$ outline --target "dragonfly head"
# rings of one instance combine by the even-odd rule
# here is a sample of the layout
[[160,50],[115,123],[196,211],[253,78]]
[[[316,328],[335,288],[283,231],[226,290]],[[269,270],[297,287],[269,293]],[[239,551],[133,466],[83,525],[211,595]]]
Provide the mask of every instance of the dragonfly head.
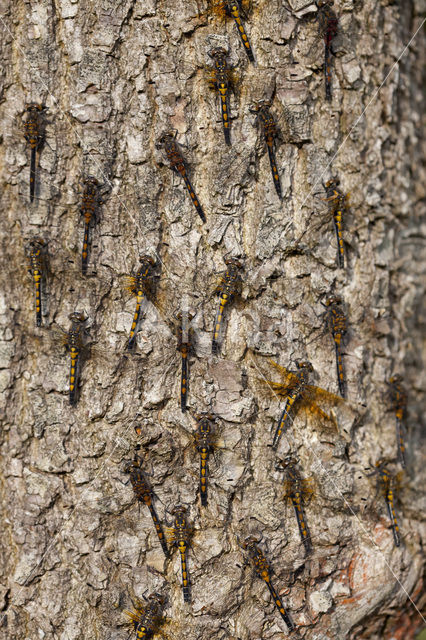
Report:
[[342,303],[342,300],[340,296],[335,295],[327,298],[326,297],[325,304],[327,306],[331,306]]
[[299,458],[293,454],[290,454],[279,460],[278,461],[276,465],[276,469],[279,470],[285,471],[288,467],[297,465],[299,462]]
[[98,180],[94,176],[90,175],[89,175],[83,180],[84,184],[88,185],[99,186],[100,184]]
[[260,541],[260,538],[257,537],[253,535],[249,535],[251,536],[246,537],[242,544],[239,545],[245,550],[247,550],[254,549]]
[[81,323],[85,322],[86,318],[83,312],[76,312],[73,312],[68,316],[70,321],[72,322],[76,322]]
[[313,368],[312,364],[308,361],[296,361],[296,363],[295,363],[297,368],[303,370],[303,369],[309,372],[313,372],[314,369]]
[[36,250],[40,250],[43,249],[46,243],[45,242],[41,237],[32,237],[27,243],[25,247],[26,253],[30,253]]
[[172,515],[182,516],[186,514],[187,510],[187,508],[182,505],[177,505],[171,510]]
[[173,140],[175,136],[172,133],[168,132],[163,132],[156,142],[156,148],[159,149],[169,143]]
[[25,110],[31,113],[40,112],[41,112],[49,108],[42,104],[32,102],[25,105]]
[[389,383],[392,384],[398,384],[402,382],[403,382],[403,376],[400,374],[393,374],[389,379]]
[[155,602],[161,607],[163,607],[166,601],[166,597],[163,595],[157,592],[153,593],[148,596],[148,601]]
[[323,6],[328,5],[330,6],[333,5],[333,0],[317,0],[317,2],[316,3],[318,8],[322,8]]
[[272,104],[272,100],[263,99],[253,103],[250,107],[249,105],[249,111],[253,113],[257,113],[264,109],[268,109],[270,108]]
[[327,189],[332,189],[337,187],[340,183],[340,179],[336,177],[329,180],[325,183],[323,183],[326,190]]
[[243,266],[243,262],[239,259],[235,257],[225,257],[224,260],[225,264],[228,265],[232,265],[240,269],[242,269],[244,265]]
[[144,254],[139,256],[139,262],[143,265],[145,265],[147,263],[154,267],[155,263],[155,260],[148,254]]
[[213,59],[216,59],[223,58],[227,57],[228,53],[223,47],[215,47],[208,51],[208,55]]

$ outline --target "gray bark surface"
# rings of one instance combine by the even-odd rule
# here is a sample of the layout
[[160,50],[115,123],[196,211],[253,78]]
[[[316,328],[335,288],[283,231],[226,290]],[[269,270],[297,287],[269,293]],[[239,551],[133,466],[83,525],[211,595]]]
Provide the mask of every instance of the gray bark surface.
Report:
[[[145,0],[1,1],[1,174],[2,233],[0,385],[3,399],[1,439],[0,637],[16,640],[122,639],[135,636],[121,609],[132,609],[132,599],[160,590],[168,596],[164,634],[177,640],[276,640],[289,636],[265,585],[246,563],[237,540],[256,533],[273,570],[273,582],[298,628],[294,636],[311,640],[412,638],[421,624],[425,538],[422,389],[426,387],[424,361],[425,220],[423,29],[399,61],[399,57],[421,22],[422,2],[339,0],[334,8],[340,19],[333,60],[332,103],[324,100],[323,46],[314,17],[315,6],[303,0],[256,2],[246,24],[258,66],[249,65],[232,20],[207,19],[206,3]],[[343,296],[349,325],[344,352],[349,401],[335,409],[339,433],[320,432],[313,420],[297,413],[275,454],[269,446],[283,403],[258,381],[262,376],[279,381],[267,358],[294,369],[295,360],[310,360],[316,368],[312,383],[337,394],[334,348],[330,334],[324,334],[321,299],[332,290]],[[188,563],[192,587],[192,605],[183,605],[178,553],[166,564],[148,510],[137,503],[123,471],[137,444],[142,444],[160,518],[172,523],[171,510],[178,502],[187,505],[194,532]],[[215,456],[210,459],[209,506],[201,510],[198,494],[199,457],[193,446],[194,419],[179,408],[180,358],[169,322],[184,298],[196,313],[189,396],[191,409],[217,413],[220,436]],[[384,383],[395,370],[403,374],[408,394],[408,467],[396,508],[404,541],[395,548],[385,506],[365,468],[380,458],[396,458],[395,424]],[[80,403],[70,408],[67,393],[68,359],[57,355],[51,338],[54,327],[67,328],[73,310],[85,310],[97,351],[83,368]],[[125,363],[123,356],[135,302],[121,287],[143,253],[155,254],[160,265],[156,298],[139,331],[137,353]],[[299,456],[304,477],[311,477],[315,495],[305,509],[315,551],[306,560],[291,506],[283,498],[282,475],[274,465],[291,451]],[[80,256],[83,228],[74,189],[83,173],[113,183],[94,232],[89,277],[81,277]],[[232,148],[225,147],[217,100],[206,80],[207,52],[213,42],[229,46],[237,80],[231,100]],[[211,357],[211,337],[218,299],[212,294],[226,253],[245,258],[242,297],[230,308],[220,357]],[[38,198],[31,206],[28,199],[29,151],[19,127],[26,102],[45,102],[49,107],[46,143],[40,155]],[[24,252],[25,239],[34,234],[49,240],[48,312],[43,328],[35,329],[33,292]],[[272,110],[287,128],[277,154],[284,198],[279,202],[273,186],[267,155],[249,105],[274,94]],[[179,176],[174,176],[154,141],[172,127],[191,165],[191,179],[208,218],[203,226]],[[350,207],[343,227],[348,261],[345,270],[336,269],[336,241],[321,183],[336,174],[344,193],[350,193]]]

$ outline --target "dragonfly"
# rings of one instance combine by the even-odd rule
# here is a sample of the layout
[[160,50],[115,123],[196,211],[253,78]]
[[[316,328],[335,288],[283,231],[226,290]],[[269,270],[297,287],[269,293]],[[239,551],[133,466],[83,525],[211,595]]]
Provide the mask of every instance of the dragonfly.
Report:
[[335,345],[336,359],[337,375],[339,391],[342,398],[346,398],[346,385],[342,360],[341,345],[342,340],[347,330],[347,323],[345,314],[342,307],[342,299],[338,296],[332,296],[327,298],[325,304],[327,308],[327,323],[332,335]]
[[156,144],[157,148],[163,148],[170,163],[170,168],[181,176],[184,181],[193,204],[203,223],[206,222],[206,217],[188,175],[188,171],[187,164],[176,140],[177,133],[166,132],[162,134]]
[[395,546],[399,547],[401,543],[400,531],[394,504],[395,500],[395,491],[401,477],[392,473],[386,465],[388,461],[381,460],[376,463],[376,468],[366,476],[377,476],[379,481],[379,486],[384,496],[387,509],[391,524]]
[[342,224],[343,214],[346,213],[346,208],[349,196],[349,194],[344,195],[340,190],[339,187],[340,182],[338,178],[334,178],[325,183],[326,196],[326,200],[329,204],[329,210],[333,217],[337,241],[338,251],[338,264],[340,268],[344,268],[345,257],[344,254],[344,246],[342,232]]
[[136,343],[136,337],[143,315],[142,310],[143,304],[153,295],[154,269],[156,262],[150,255],[144,254],[139,257],[140,266],[134,276],[126,276],[126,288],[132,295],[136,297],[136,305],[126,349],[130,351],[134,350]]
[[130,474],[130,481],[138,501],[142,502],[148,507],[163,551],[165,556],[168,557],[169,553],[164,534],[163,528],[159,519],[153,503],[153,492],[146,475],[142,467],[142,459],[135,453],[134,460],[126,465],[125,471]]
[[202,506],[207,506],[208,502],[208,462],[209,456],[214,449],[216,439],[215,426],[216,416],[208,412],[204,412],[199,414],[194,414],[197,424],[194,439],[196,449],[200,455],[200,498]]
[[43,313],[42,304],[42,299],[45,294],[46,281],[48,268],[47,257],[47,247],[45,241],[40,237],[32,237],[24,248],[28,259],[29,271],[32,277],[34,285],[35,295],[36,326],[40,327],[42,323],[42,317]]
[[317,0],[316,4],[318,9],[318,19],[319,31],[324,40],[324,51],[325,55],[324,62],[325,92],[326,100],[331,101],[332,96],[331,92],[332,70],[331,53],[332,55],[332,42],[337,33],[338,27],[338,19],[332,8],[333,0]]
[[149,594],[146,604],[136,598],[135,611],[124,610],[124,612],[130,619],[136,633],[137,640],[152,638],[160,627],[163,620],[164,610],[166,599],[164,596],[158,593]]
[[190,586],[189,575],[187,565],[187,554],[191,539],[192,531],[189,526],[186,517],[187,509],[182,505],[177,505],[171,512],[175,517],[173,527],[170,528],[169,535],[170,543],[176,546],[179,551],[181,563],[183,599],[185,603],[190,603],[191,599],[190,592]]
[[243,263],[235,257],[225,257],[224,261],[227,268],[222,275],[219,283],[214,292],[220,295],[219,304],[215,319],[212,343],[212,354],[217,355],[220,350],[219,338],[223,323],[223,316],[225,308],[228,304],[232,302],[235,297],[240,295],[242,286],[241,270],[243,269]]
[[231,146],[230,127],[230,105],[229,92],[234,83],[232,70],[227,61],[228,53],[223,47],[214,47],[207,52],[213,62],[213,70],[211,71],[210,82],[211,88],[216,90],[218,94],[220,103],[222,123],[225,141],[228,146]]
[[388,384],[389,390],[389,394],[395,416],[396,424],[397,446],[399,462],[404,469],[406,466],[405,453],[403,420],[407,404],[407,394],[403,385],[403,377],[399,374],[394,374],[389,380]]
[[254,536],[248,536],[241,546],[247,553],[257,574],[266,584],[270,592],[275,604],[289,631],[293,631],[296,628],[294,624],[286,610],[271,581],[271,569],[264,554],[258,545],[260,540]]
[[[332,216],[337,240],[337,261],[338,267],[343,269],[345,265],[345,256],[343,236],[343,217],[348,211],[349,194],[343,194],[339,187],[340,181],[337,177],[332,179],[323,184],[327,196],[321,200],[328,202],[327,219]],[[321,214],[321,220],[318,225],[313,225],[311,228],[314,233],[324,225],[325,220]],[[296,241],[296,247],[309,229],[310,221],[308,221],[306,228]]]
[[49,109],[43,104],[33,102],[25,105],[26,116],[23,123],[24,137],[28,144],[31,150],[30,167],[30,201],[33,202],[35,193],[36,175],[37,152],[40,152],[45,141],[45,129],[46,125],[45,116],[45,112]]
[[268,152],[272,175],[273,180],[276,192],[279,198],[282,199],[282,192],[279,174],[278,172],[276,158],[275,149],[279,135],[277,124],[275,119],[270,109],[272,102],[267,100],[262,100],[249,107],[249,110],[257,115],[257,122],[261,123],[262,128]]
[[290,371],[272,360],[268,361],[277,370],[282,378],[281,383],[267,380],[261,380],[262,384],[277,395],[285,398],[285,403],[274,434],[272,446],[275,450],[278,446],[282,434],[288,423],[289,417],[292,411],[304,411],[313,418],[321,418],[321,426],[337,430],[336,422],[333,416],[325,412],[317,403],[325,403],[329,405],[335,405],[343,402],[342,398],[316,386],[308,384],[310,375],[313,371],[312,363],[305,361],[296,361],[297,371]]
[[85,359],[89,357],[90,353],[90,345],[87,340],[87,329],[85,325],[88,319],[83,312],[75,311],[68,316],[71,323],[69,330],[61,333],[61,342],[70,357],[69,384],[69,401],[72,406],[76,405],[78,400],[79,384],[82,365]]
[[[262,146],[267,148],[273,183],[278,197],[281,201],[283,195],[276,154],[279,146],[283,144],[292,144],[300,146],[311,139],[308,109],[306,105],[294,105],[286,104],[283,100],[282,91],[275,86],[267,90],[271,97],[253,100],[248,110],[255,115],[254,125],[260,129],[262,134]],[[256,156],[264,152],[257,144]]]
[[81,257],[81,269],[83,275],[87,275],[88,265],[88,260],[90,249],[90,236],[91,228],[97,223],[99,207],[102,203],[102,192],[106,189],[106,185],[100,183],[94,176],[89,175],[82,178],[81,183],[83,188],[81,197],[80,212],[84,219],[84,232]]
[[285,477],[285,481],[284,485],[285,491],[284,495],[292,504],[294,508],[301,539],[304,546],[306,555],[309,555],[312,551],[312,547],[311,536],[308,529],[304,509],[304,504],[308,497],[312,495],[312,491],[310,479],[302,479],[297,468],[298,460],[290,455],[277,465],[277,469],[284,471]]
[[181,355],[181,374],[180,397],[180,405],[182,413],[187,411],[187,403],[189,379],[189,355],[191,352],[191,342],[193,335],[193,330],[190,324],[194,316],[186,310],[175,314],[175,319],[177,322],[174,327],[178,341],[177,348]]

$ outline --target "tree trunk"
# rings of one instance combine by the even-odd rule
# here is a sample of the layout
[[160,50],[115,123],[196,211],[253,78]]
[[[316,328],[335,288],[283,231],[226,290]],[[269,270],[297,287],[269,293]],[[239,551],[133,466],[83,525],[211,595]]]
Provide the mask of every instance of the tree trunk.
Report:
[[[1,437],[1,637],[62,640],[136,637],[122,610],[157,590],[168,597],[164,633],[176,639],[280,639],[289,632],[241,545],[247,535],[256,535],[273,572],[272,582],[303,639],[348,638],[413,638],[421,623],[423,557],[420,489],[425,475],[421,457],[423,365],[425,231],[421,117],[424,112],[423,29],[405,49],[421,22],[420,1],[342,0],[333,7],[340,21],[332,49],[332,100],[325,101],[323,39],[319,33],[315,5],[302,0],[257,2],[245,22],[257,65],[249,64],[232,18],[206,17],[206,3],[142,0],[2,0],[1,106],[2,142],[1,164],[3,252],[1,388],[4,400]],[[333,340],[324,327],[322,300],[331,292],[342,297],[349,322],[343,354],[348,400],[333,407],[339,431],[324,431],[312,412],[295,409],[276,452],[269,446],[284,402],[261,379],[280,380],[268,357],[293,370],[298,359],[314,364],[313,384],[338,394]],[[136,502],[125,468],[137,446],[156,496],[153,501],[161,521],[171,525],[174,506],[186,504],[193,534],[188,560],[192,603],[183,604],[178,550],[166,563],[147,507]],[[408,394],[407,468],[396,506],[403,542],[395,548],[384,499],[369,468],[382,458],[396,458],[395,421],[385,384],[393,372],[402,373]],[[69,357],[57,354],[53,333],[69,329],[69,313],[84,311],[93,348],[81,371],[81,394],[74,408],[68,398]],[[302,478],[311,477],[314,496],[304,506],[314,552],[306,558],[291,503],[284,499],[283,474],[275,465],[291,452],[298,457]],[[156,258],[156,291],[142,321],[134,354],[125,351],[136,300],[122,287],[125,276],[135,274],[140,253]],[[218,303],[214,291],[226,254],[244,260],[242,295],[226,309],[223,342],[218,356],[211,355],[213,323]],[[217,94],[208,87],[209,48],[220,45],[228,49],[235,79],[230,103],[232,147],[225,144]],[[90,175],[107,185],[92,238],[87,277],[81,274],[80,257],[84,226],[75,190],[82,175]],[[50,266],[42,326],[36,329],[33,290],[23,246],[32,235],[46,240]],[[198,494],[199,454],[194,446],[195,412],[216,413],[218,434],[215,455],[209,458],[208,507],[201,506]],[[180,411],[180,356],[170,322],[184,300],[195,313],[187,411]],[[46,103],[46,141],[37,155],[36,198],[28,201],[30,150],[21,130],[25,103]],[[282,135],[276,154],[284,199],[278,200],[261,131],[249,106],[269,98]],[[207,217],[205,225],[198,216],[183,181],[155,144],[162,132],[172,129],[190,166],[190,178]],[[346,266],[337,268],[335,235],[323,183],[338,176],[341,192],[351,197],[343,220]]]

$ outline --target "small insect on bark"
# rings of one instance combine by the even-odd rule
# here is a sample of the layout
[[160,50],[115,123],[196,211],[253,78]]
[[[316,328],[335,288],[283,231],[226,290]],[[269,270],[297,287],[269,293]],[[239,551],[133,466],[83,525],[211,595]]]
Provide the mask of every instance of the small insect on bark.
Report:
[[225,258],[224,261],[227,267],[226,271],[224,271],[215,292],[220,296],[218,308],[215,319],[212,343],[212,354],[217,355],[220,350],[220,335],[223,324],[223,316],[225,308],[231,303],[236,296],[240,295],[242,285],[241,270],[244,268],[242,262],[236,258]]
[[44,115],[48,107],[42,104],[34,103],[28,103],[25,108],[27,114],[24,120],[23,126],[24,130],[24,136],[30,147],[31,152],[30,167],[30,202],[32,203],[34,199],[36,179],[37,152],[41,150],[45,141],[45,120]]
[[183,179],[193,204],[203,223],[206,222],[206,217],[188,175],[188,171],[186,162],[177,142],[175,139],[177,134],[168,133],[164,133],[157,142],[157,148],[163,148],[170,163],[170,168],[179,174]]
[[25,248],[29,267],[29,271],[33,279],[35,295],[36,326],[40,327],[42,323],[42,312],[43,314],[42,303],[47,275],[47,251],[46,244],[42,238],[38,237],[33,237],[28,243]]

